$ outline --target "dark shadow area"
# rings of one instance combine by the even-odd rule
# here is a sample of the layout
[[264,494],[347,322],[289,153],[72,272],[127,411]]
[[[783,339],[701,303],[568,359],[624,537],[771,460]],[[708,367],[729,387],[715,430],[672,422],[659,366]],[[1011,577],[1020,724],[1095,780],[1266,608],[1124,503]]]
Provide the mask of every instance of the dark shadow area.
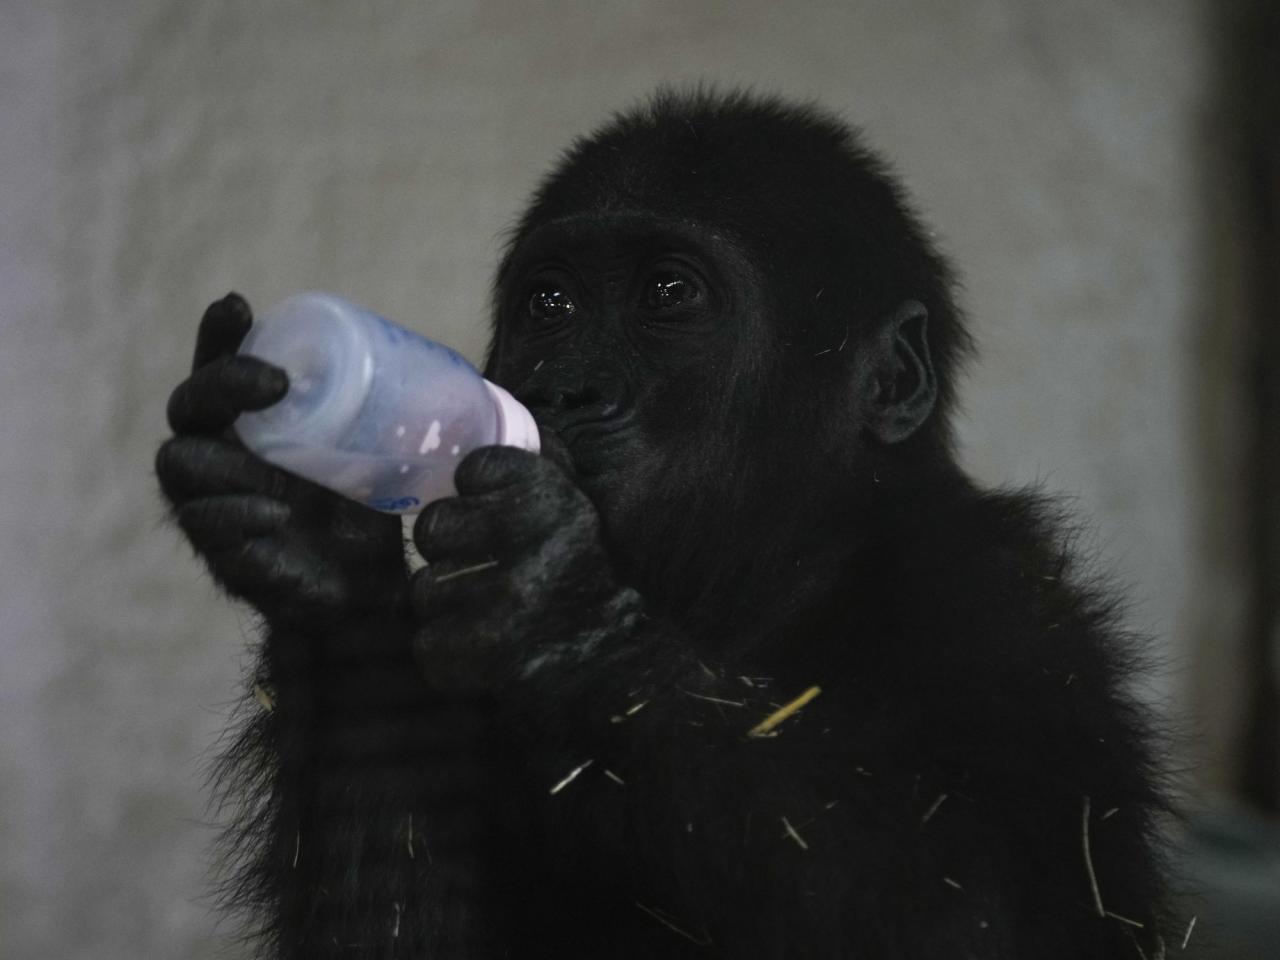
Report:
[[[1201,708],[1215,700],[1221,711],[1239,696],[1239,713],[1230,719],[1229,759],[1206,756],[1212,786],[1224,787],[1237,808],[1194,814],[1186,839],[1187,870],[1202,896],[1190,910],[1199,912],[1200,957],[1251,960],[1275,957],[1280,949],[1280,650],[1280,228],[1280,5],[1268,0],[1239,0],[1210,7],[1216,68],[1203,148],[1207,206],[1204,325],[1197,338],[1204,465],[1200,473],[1210,488],[1201,541],[1211,554],[1240,569],[1243,635],[1238,664],[1223,665],[1219,658],[1232,656],[1227,629],[1208,618],[1202,626],[1195,671],[1196,698]],[[1234,557],[1222,545],[1234,532],[1240,542]],[[1228,691],[1214,685],[1235,671],[1240,675]]]
[[1248,323],[1248,366],[1241,371],[1246,383],[1248,510],[1252,518],[1248,546],[1251,568],[1248,646],[1250,685],[1243,744],[1242,794],[1247,803],[1273,816],[1280,814],[1280,526],[1280,208],[1280,5],[1268,1],[1247,4],[1233,27],[1235,55],[1227,61],[1235,73],[1235,95],[1240,106],[1237,144],[1239,208]]

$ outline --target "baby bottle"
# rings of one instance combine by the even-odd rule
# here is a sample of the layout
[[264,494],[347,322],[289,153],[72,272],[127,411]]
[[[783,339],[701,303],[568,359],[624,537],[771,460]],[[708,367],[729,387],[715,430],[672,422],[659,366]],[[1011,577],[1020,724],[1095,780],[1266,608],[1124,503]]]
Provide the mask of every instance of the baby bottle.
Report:
[[261,411],[242,413],[234,428],[247,447],[264,459],[377,510],[392,513],[415,513],[430,501],[455,494],[453,476],[457,464],[470,450],[495,443],[537,452],[540,437],[531,414],[506,391],[486,380],[459,354],[338,297],[314,291],[289,297],[257,318],[239,350],[286,370],[290,389],[280,401]]

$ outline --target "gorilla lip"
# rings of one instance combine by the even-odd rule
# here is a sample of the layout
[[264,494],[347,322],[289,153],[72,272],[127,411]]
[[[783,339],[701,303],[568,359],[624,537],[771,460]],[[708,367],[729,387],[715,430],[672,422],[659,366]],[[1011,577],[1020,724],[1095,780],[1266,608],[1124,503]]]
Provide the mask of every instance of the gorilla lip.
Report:
[[557,432],[571,449],[584,442],[590,444],[613,436],[625,430],[631,422],[631,417],[618,415],[618,405],[612,403],[609,407],[593,414],[570,419],[562,417],[550,417],[538,418]]

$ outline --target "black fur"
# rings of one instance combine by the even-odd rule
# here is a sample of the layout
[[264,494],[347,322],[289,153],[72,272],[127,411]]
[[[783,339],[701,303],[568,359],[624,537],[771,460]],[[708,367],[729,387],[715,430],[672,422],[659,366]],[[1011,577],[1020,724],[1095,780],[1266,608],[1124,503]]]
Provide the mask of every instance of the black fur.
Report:
[[[1125,689],[1141,662],[1111,592],[1081,567],[1054,505],[1032,493],[979,491],[954,464],[948,418],[969,340],[952,299],[953,280],[884,167],[845,126],[819,110],[755,96],[663,93],[572,147],[515,229],[495,286],[495,332],[487,372],[535,409],[548,456],[488,447],[460,465],[457,497],[428,507],[414,529],[428,567],[409,578],[394,525],[247,458],[224,433],[234,413],[279,397],[279,371],[227,357],[247,328],[247,307],[236,297],[209,308],[193,377],[176,392],[158,473],[183,527],[220,581],[266,616],[257,712],[225,759],[220,779],[243,815],[229,837],[229,898],[256,918],[262,953],[275,957],[1135,958],[1160,956],[1172,936],[1158,832],[1166,807],[1150,719]],[[808,691],[807,706],[768,730],[757,725]]]

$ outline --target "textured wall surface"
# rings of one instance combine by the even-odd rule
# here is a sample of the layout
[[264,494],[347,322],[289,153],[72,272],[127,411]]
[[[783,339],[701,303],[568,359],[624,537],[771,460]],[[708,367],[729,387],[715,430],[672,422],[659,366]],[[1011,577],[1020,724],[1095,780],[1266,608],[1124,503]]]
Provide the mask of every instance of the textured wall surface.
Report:
[[[1189,674],[1229,681],[1236,598],[1230,433],[1217,430],[1225,406],[1205,400],[1206,377],[1229,361],[1228,321],[1206,307],[1200,175],[1207,49],[1192,0],[1060,3],[1055,0],[900,0],[894,3],[644,0],[370,3],[141,0],[0,5],[0,718],[0,953],[7,957],[103,958],[237,955],[215,936],[203,878],[210,836],[200,775],[235,693],[253,621],[220,599],[162,515],[150,471],[168,389],[183,376],[202,305],[233,287],[263,305],[299,288],[331,288],[479,355],[489,272],[516,207],[567,139],[662,81],[717,80],[818,98],[860,124],[896,164],[966,280],[966,302],[984,351],[965,388],[965,460],[985,481],[1039,481],[1075,497],[1106,556],[1133,587],[1135,624],[1159,635],[1170,666],[1153,689],[1185,712],[1196,689]],[[1205,752],[1215,754],[1231,714],[1207,710]],[[1202,776],[1212,786],[1227,769],[1215,761]]]

